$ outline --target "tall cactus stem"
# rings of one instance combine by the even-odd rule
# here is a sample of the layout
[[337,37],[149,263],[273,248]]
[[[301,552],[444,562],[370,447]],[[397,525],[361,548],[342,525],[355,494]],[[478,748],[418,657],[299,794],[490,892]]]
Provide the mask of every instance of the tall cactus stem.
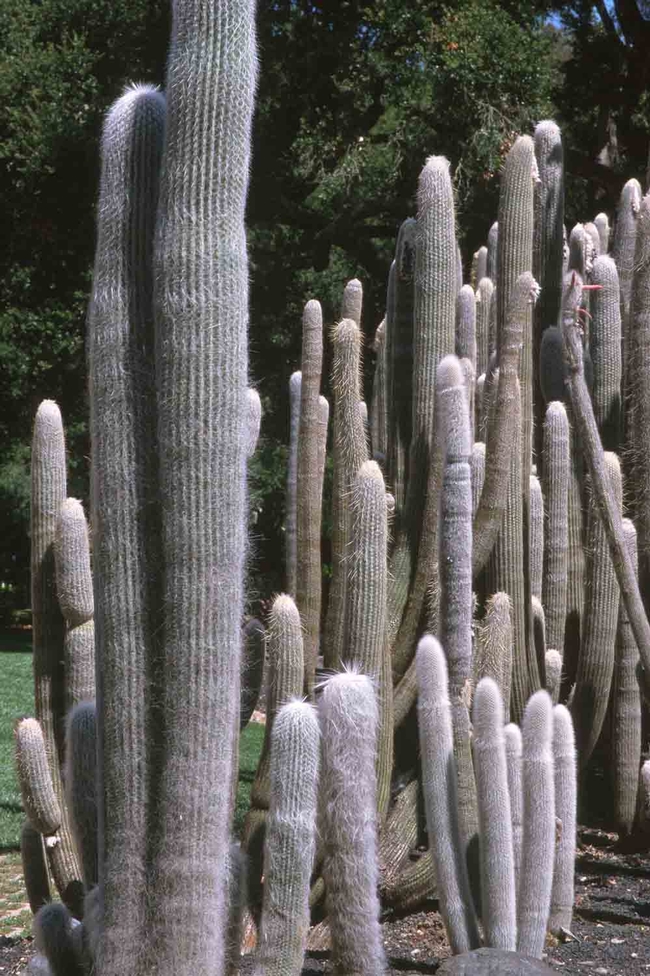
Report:
[[552,892],[548,928],[554,933],[570,932],[574,901],[575,856],[576,852],[577,768],[574,732],[570,712],[562,705],[555,705],[553,712],[553,745],[555,796],[555,815],[559,837],[555,846]]
[[301,383],[302,373],[298,370],[291,375],[289,384],[290,402],[290,437],[287,472],[286,503],[285,532],[286,554],[286,582],[287,592],[295,598],[296,590],[297,558],[297,539],[296,535],[297,517],[297,479],[298,449],[301,397]]
[[545,414],[543,438],[544,448],[543,484],[546,509],[542,590],[542,601],[546,617],[547,645],[563,655],[567,600],[568,572],[568,496],[570,472],[570,438],[568,418],[564,405],[559,401],[552,401],[548,406]]

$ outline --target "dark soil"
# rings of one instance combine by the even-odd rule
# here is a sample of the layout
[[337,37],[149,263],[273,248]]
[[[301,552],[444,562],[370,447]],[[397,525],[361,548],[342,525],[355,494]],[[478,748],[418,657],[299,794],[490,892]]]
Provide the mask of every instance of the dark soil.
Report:
[[[576,865],[576,902],[572,932],[564,942],[548,939],[545,960],[553,970],[573,976],[650,976],[650,857],[621,851],[616,835],[593,829],[580,829],[579,834],[579,850]],[[409,976],[435,973],[440,960],[450,953],[435,903],[431,903],[418,913],[402,918],[387,918],[383,924],[384,942],[393,972]],[[0,937],[0,976],[22,976],[33,950],[31,940]],[[310,950],[303,976],[311,976],[330,971],[327,950]],[[250,960],[244,960],[242,976],[250,972]]]

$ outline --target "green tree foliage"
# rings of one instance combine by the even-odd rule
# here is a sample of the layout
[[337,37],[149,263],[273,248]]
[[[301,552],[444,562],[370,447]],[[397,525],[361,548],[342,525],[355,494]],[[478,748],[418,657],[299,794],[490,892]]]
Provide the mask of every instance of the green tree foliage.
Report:
[[[279,534],[283,515],[284,457],[288,418],[288,377],[299,364],[300,314],[307,298],[320,297],[328,323],[336,321],[344,280],[356,275],[364,281],[367,344],[383,314],[386,276],[399,223],[413,211],[417,176],[428,154],[447,154],[454,167],[466,259],[484,239],[496,209],[499,166],[515,135],[552,111],[549,100],[555,69],[553,35],[543,24],[538,4],[471,0],[446,5],[426,0],[377,0],[373,2],[278,0],[259,3],[260,77],[249,212],[252,296],[251,369],[264,405],[263,440],[252,473],[257,542],[253,549],[268,590],[281,585]],[[98,172],[98,143],[102,114],[127,81],[162,81],[168,30],[167,0],[44,0],[37,4],[0,0],[0,216],[4,232],[0,248],[0,524],[13,526],[10,564],[0,563],[0,575],[25,559],[26,535],[23,498],[31,423],[37,402],[45,396],[58,399],[66,419],[74,468],[71,491],[84,498],[87,475],[84,321],[94,243],[94,212]]]

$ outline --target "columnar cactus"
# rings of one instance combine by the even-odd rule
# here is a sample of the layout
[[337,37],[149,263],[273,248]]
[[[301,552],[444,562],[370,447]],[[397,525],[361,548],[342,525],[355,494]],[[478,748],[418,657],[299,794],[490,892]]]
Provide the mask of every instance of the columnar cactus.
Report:
[[315,854],[316,823],[320,754],[320,737],[316,713],[309,703],[294,701],[283,705],[276,714],[271,738],[270,781],[271,801],[267,823],[264,859],[264,898],[257,956],[257,971],[262,976],[301,976],[310,921],[309,904],[309,886]]
[[516,897],[511,815],[503,719],[503,707],[498,686],[490,677],[481,679],[476,689],[473,707],[474,734],[473,746],[476,774],[480,836],[481,874],[481,904],[485,941],[492,947],[515,951],[517,938]]
[[296,527],[297,551],[296,602],[300,611],[304,629],[305,669],[305,688],[309,693],[312,689],[319,648],[321,597],[321,563],[320,552],[321,530],[322,484],[318,459],[319,392],[320,388],[323,350],[323,327],[321,305],[312,299],[305,307],[303,315],[303,341],[300,420],[299,427],[297,470],[297,508]]
[[592,295],[590,310],[592,317],[589,344],[593,368],[593,381],[591,393],[595,416],[603,446],[607,450],[619,450],[621,437],[621,394],[622,370],[620,296],[618,274],[614,261],[606,255],[595,258],[591,278],[593,284],[600,286]]
[[576,837],[577,781],[577,765],[574,732],[570,714],[563,705],[556,705],[553,710],[553,747],[555,794],[555,812],[558,836],[555,849],[551,902],[548,928],[557,934],[570,931],[573,911]]
[[385,964],[380,930],[376,852],[377,836],[375,759],[378,711],[374,688],[368,677],[352,672],[345,672],[330,679],[324,686],[319,706],[323,741],[321,805],[321,832],[324,848],[324,874],[335,971],[345,976],[374,976],[383,971]]
[[97,741],[96,730],[96,710],[93,702],[83,702],[76,705],[69,714],[66,741],[66,793],[72,829],[81,864],[83,881],[87,892],[98,883],[96,768]]
[[93,529],[97,671],[101,678],[97,690],[99,737],[99,859],[102,894],[103,928],[101,974],[112,976],[133,965],[143,950],[147,837],[147,800],[157,773],[162,716],[148,705],[158,697],[161,667],[160,648],[161,517],[158,499],[154,376],[153,285],[152,261],[154,226],[165,119],[165,99],[157,89],[144,86],[130,89],[112,106],[104,123],[96,253],[88,324],[91,448],[91,518]]
[[287,592],[295,598],[296,590],[297,556],[296,522],[297,518],[297,480],[298,446],[301,397],[301,371],[297,370],[291,375],[289,387],[290,393],[290,438],[287,477],[285,532],[286,546],[286,580]]
[[542,600],[545,611],[548,646],[563,655],[567,600],[568,544],[568,497],[570,470],[570,441],[568,417],[564,405],[559,401],[552,401],[547,408],[544,423],[543,443],[544,463],[544,495],[546,503],[546,512]]

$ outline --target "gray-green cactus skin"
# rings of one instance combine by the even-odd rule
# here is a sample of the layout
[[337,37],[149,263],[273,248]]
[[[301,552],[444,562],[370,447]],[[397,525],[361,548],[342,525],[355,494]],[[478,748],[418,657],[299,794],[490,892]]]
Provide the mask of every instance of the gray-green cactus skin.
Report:
[[94,702],[81,702],[75,706],[68,716],[66,740],[66,796],[74,839],[82,870],[84,886],[87,892],[98,883],[96,767],[97,744],[96,727],[96,710]]
[[[533,273],[542,290],[534,311],[533,364],[538,364],[543,331],[548,327],[559,325],[561,309],[563,266],[564,176],[563,145],[559,128],[553,120],[543,120],[536,125],[534,136],[534,146],[539,176],[534,195],[535,218],[534,223]],[[539,371],[535,368],[534,392],[536,444],[535,453],[539,459],[541,451],[541,434],[544,411],[544,402],[539,377]]]
[[272,735],[270,761],[270,806],[267,823],[264,859],[264,898],[255,971],[262,976],[301,976],[310,922],[309,887],[315,854],[318,788],[320,760],[320,736],[317,716],[311,704],[297,700],[283,705],[275,717]]
[[93,613],[94,607],[88,532],[85,515],[81,503],[75,499],[69,498],[61,505],[54,545],[58,600],[67,625],[64,640],[65,708],[66,714],[76,705],[95,698],[95,643]]
[[372,454],[385,459],[387,452],[387,412],[386,389],[386,323],[385,318],[376,329],[374,343],[374,348],[376,360],[373,378],[372,394],[369,425]]
[[414,307],[415,260],[418,224],[414,218],[408,218],[401,226],[398,234],[393,271],[393,286],[389,290],[387,313],[387,325],[388,335],[386,352],[388,421],[387,440],[387,479],[395,496],[396,508],[399,513],[404,504],[408,470],[412,425],[411,385],[413,373]]
[[511,951],[515,951],[517,938],[516,895],[510,800],[508,784],[502,701],[498,685],[490,677],[482,678],[476,689],[473,705],[473,750],[476,774],[480,836],[481,876],[481,904],[485,943],[493,947]]
[[297,472],[297,505],[296,528],[297,550],[296,601],[300,612],[304,630],[305,676],[305,690],[311,694],[319,648],[321,598],[321,557],[320,552],[321,532],[322,480],[319,476],[318,451],[319,401],[323,351],[323,333],[322,310],[319,302],[311,299],[304,308],[302,324],[301,402],[298,445]]
[[324,875],[335,972],[349,976],[373,976],[384,971],[385,962],[380,930],[376,849],[377,842],[376,782],[375,761],[378,710],[373,684],[367,676],[352,672],[343,672],[330,679],[324,686],[319,704],[319,711],[323,744],[321,774],[321,832],[324,848]]
[[454,353],[457,285],[456,244],[453,192],[448,161],[442,157],[429,157],[421,174],[418,186],[418,204],[414,311],[416,324],[413,355],[412,440],[407,501],[410,542],[413,554],[417,552],[417,538],[422,517],[430,447],[434,435],[435,415],[435,377],[438,364],[442,357]]
[[[525,272],[533,272],[534,186],[538,178],[533,139],[520,135],[507,155],[502,174],[499,200],[497,268],[497,345],[500,354],[505,323],[511,299],[518,277]],[[532,452],[533,342],[532,329],[532,307],[527,305],[519,363],[522,410],[522,423],[521,432],[522,452],[521,457],[523,484],[527,488]]]
[[531,475],[529,479],[530,514],[530,540],[529,563],[530,584],[532,597],[541,601],[542,591],[544,544],[544,501],[540,482],[536,475]]
[[160,633],[161,528],[157,489],[157,441],[154,372],[152,251],[165,119],[165,99],[158,90],[145,86],[130,89],[112,106],[104,123],[96,250],[88,325],[91,446],[91,519],[93,527],[99,745],[99,857],[104,925],[98,966],[108,976],[133,968],[136,973],[144,939],[145,878],[147,850],[147,799],[154,775],[152,769],[162,733],[159,718],[148,706],[160,689],[159,651],[155,635]]
[[494,285],[490,277],[483,277],[479,281],[476,293],[476,334],[477,356],[476,369],[478,377],[487,371],[490,351],[489,344],[489,336],[491,307],[494,290]]
[[522,737],[520,727],[514,723],[508,723],[504,729],[508,783],[512,824],[513,851],[514,857],[516,891],[518,892],[520,883],[523,833],[523,792],[522,769]]
[[521,865],[518,889],[517,924],[517,951],[540,959],[543,951],[551,900],[555,844],[555,791],[553,749],[553,705],[546,690],[540,690],[531,697],[526,705],[522,727],[522,782],[524,814]]
[[[625,365],[625,344],[628,340],[628,322],[634,270],[637,227],[637,221],[643,193],[639,182],[635,179],[630,179],[624,185],[617,210],[612,252],[612,256],[617,266],[620,286],[621,316],[621,323],[624,345],[624,363]],[[626,395],[627,381],[627,372],[624,365],[624,395]]]
[[593,219],[598,232],[600,240],[600,255],[607,255],[609,251],[610,228],[608,214],[601,212]]
[[388,527],[384,479],[376,461],[365,461],[353,482],[351,499],[352,519],[351,550],[349,558],[350,575],[348,586],[345,659],[338,665],[353,666],[374,681],[377,692],[379,719],[377,734],[377,807],[380,820],[384,817],[389,803],[393,756],[392,677],[386,625],[387,589],[387,557]]
[[647,455],[650,450],[650,392],[648,388],[648,358],[650,354],[650,301],[648,297],[650,286],[650,193],[642,199],[636,223],[636,242],[628,326],[628,331],[624,336],[627,347],[626,395],[629,403],[628,444],[632,504],[637,532],[639,585],[647,611],[650,606],[650,501],[647,496],[650,476],[650,460]]
[[41,907],[51,901],[51,896],[47,864],[43,836],[27,819],[21,827],[20,841],[21,861],[25,887],[31,911],[35,915]]
[[590,307],[591,321],[589,345],[593,368],[593,381],[591,393],[595,416],[604,450],[620,450],[621,433],[621,394],[622,372],[620,294],[618,274],[614,260],[606,255],[599,255],[594,262],[591,277],[592,284],[600,286],[592,294]]
[[565,407],[561,401],[551,401],[547,407],[544,422],[543,441],[544,467],[543,486],[546,505],[542,599],[546,617],[547,645],[563,655],[567,603],[568,567],[568,498],[570,471],[570,436],[568,419]]
[[368,458],[368,448],[365,427],[359,409],[361,394],[361,335],[358,325],[351,319],[343,319],[332,332],[333,350],[332,384],[334,393],[333,450],[334,467],[332,497],[332,574],[325,630],[324,658],[326,666],[336,668],[345,655],[345,632],[349,544],[351,535],[350,501],[352,484],[360,467]]
[[487,255],[486,276],[491,279],[495,287],[497,283],[497,261],[498,239],[498,220],[491,225],[488,235],[488,251]]
[[563,330],[568,370],[568,388],[579,438],[582,444],[591,482],[593,496],[605,529],[611,557],[620,590],[639,652],[641,665],[646,674],[650,673],[650,625],[644,609],[633,563],[625,542],[621,511],[609,488],[603,449],[599,438],[589,392],[585,380],[581,341],[577,321],[582,283],[577,275],[573,274],[566,277],[563,299]]
[[204,976],[224,968],[227,911],[223,862],[229,842],[230,793],[223,785],[229,782],[238,720],[240,657],[247,514],[245,423],[249,275],[244,224],[257,67],[253,3],[226,1],[213,6],[191,1],[174,7],[171,43],[167,65],[167,117],[153,264],[159,467],[164,574],[162,662],[165,727],[157,820],[150,843],[155,884],[149,891],[148,943],[159,974]]
[[[605,530],[598,510],[594,503],[589,510],[587,533],[587,586],[583,635],[571,711],[574,722],[581,766],[586,766],[600,736],[608,706],[615,659],[614,653],[619,609],[619,589],[610,554]],[[619,459],[614,453],[606,452],[604,456],[608,482],[608,491],[618,511],[622,512],[622,484]]]
[[253,913],[257,914],[261,907],[263,855],[264,836],[268,811],[271,802],[270,770],[271,739],[275,715],[279,708],[302,693],[304,674],[304,662],[303,641],[300,616],[294,600],[288,594],[280,594],[274,601],[270,613],[267,634],[267,719],[263,745],[251,793],[251,805],[244,825],[243,842],[248,858],[248,901]]
[[466,848],[477,831],[478,820],[470,741],[470,722],[467,702],[471,675],[472,645],[472,514],[470,460],[471,450],[468,406],[460,363],[455,356],[446,356],[438,365],[436,376],[442,425],[445,457],[440,502],[440,635],[447,657],[449,676],[449,691],[454,739],[454,755],[457,773],[457,791],[459,826],[463,843]]
[[298,443],[300,419],[301,391],[301,371],[297,370],[291,375],[289,384],[290,396],[290,438],[287,474],[285,530],[286,548],[286,582],[287,592],[295,598],[296,591],[297,551],[296,525],[297,517],[297,485]]
[[494,681],[499,689],[504,713],[509,713],[513,644],[510,597],[506,593],[498,592],[487,600],[484,619],[480,625],[475,639],[473,659],[473,686],[476,687],[482,678],[489,677]]
[[577,764],[574,732],[570,713],[564,706],[556,704],[553,710],[553,750],[555,797],[555,816],[557,824],[558,839],[555,846],[552,892],[548,928],[554,933],[570,932],[574,900],[574,887],[577,813]]
[[83,976],[84,971],[75,946],[73,931],[73,919],[66,907],[62,903],[54,902],[42,907],[35,918],[34,927],[36,945],[42,954],[46,957],[52,976]]
[[457,808],[457,789],[451,709],[448,693],[447,668],[444,654],[437,640],[426,634],[419,643],[416,658],[418,682],[418,718],[422,759],[422,779],[428,829],[438,885],[440,909],[453,953],[466,952],[479,945],[479,935],[468,878],[465,856],[465,847],[462,843]]
[[[630,836],[636,815],[642,742],[642,705],[637,672],[639,654],[624,603],[620,601],[616,639],[612,702],[612,727],[611,731],[612,771],[614,798],[614,814],[619,832],[624,836]],[[623,526],[627,547],[634,565],[636,565],[636,532],[633,522],[624,518]]]

